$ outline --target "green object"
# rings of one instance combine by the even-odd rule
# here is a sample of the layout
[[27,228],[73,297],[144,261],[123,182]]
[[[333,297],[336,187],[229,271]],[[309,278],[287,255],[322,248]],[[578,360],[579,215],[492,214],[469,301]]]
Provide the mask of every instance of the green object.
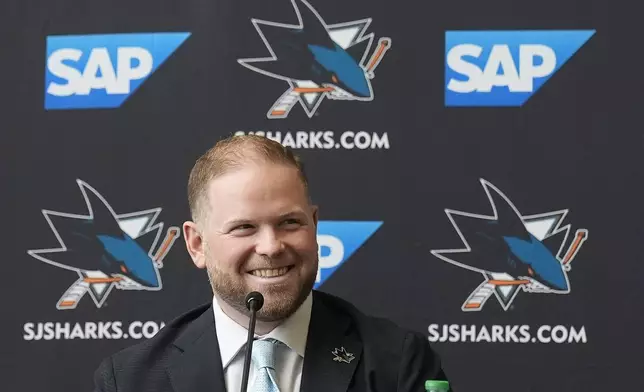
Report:
[[425,383],[425,388],[426,392],[449,392],[449,382],[447,381],[431,380],[427,380]]

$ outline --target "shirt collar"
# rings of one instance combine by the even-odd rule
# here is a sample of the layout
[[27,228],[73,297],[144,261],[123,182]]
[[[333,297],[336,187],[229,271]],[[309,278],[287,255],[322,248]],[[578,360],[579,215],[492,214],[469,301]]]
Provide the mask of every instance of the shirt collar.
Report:
[[[262,336],[255,334],[255,338],[265,339],[272,338],[277,340],[286,345],[302,357],[304,356],[312,307],[312,293],[310,293],[300,307],[288,318],[269,333]],[[246,343],[248,331],[247,327],[239,325],[223,312],[216,298],[213,295],[213,309],[218,340],[222,363],[225,369],[232,360]]]

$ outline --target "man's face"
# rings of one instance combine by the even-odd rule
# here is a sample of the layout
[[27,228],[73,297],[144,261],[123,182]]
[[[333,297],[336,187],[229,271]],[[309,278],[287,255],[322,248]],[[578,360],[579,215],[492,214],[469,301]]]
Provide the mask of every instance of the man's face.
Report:
[[204,258],[210,281],[216,294],[234,308],[246,314],[245,295],[252,291],[258,291],[264,295],[264,305],[257,315],[259,320],[274,321],[288,317],[300,306],[314,285],[318,267],[318,247],[316,234],[317,210],[309,204],[305,188],[299,177],[296,169],[288,166],[265,163],[247,165],[212,180],[208,188],[208,209],[203,225]]

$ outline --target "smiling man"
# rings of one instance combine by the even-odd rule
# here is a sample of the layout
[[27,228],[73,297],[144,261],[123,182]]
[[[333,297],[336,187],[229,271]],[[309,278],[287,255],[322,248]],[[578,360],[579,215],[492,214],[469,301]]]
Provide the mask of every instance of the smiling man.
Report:
[[117,353],[103,361],[95,374],[95,391],[143,392],[240,391],[249,318],[244,299],[249,292],[256,291],[264,295],[264,305],[258,313],[248,391],[290,392],[369,391],[423,391],[425,380],[446,380],[438,357],[422,334],[402,329],[389,321],[366,316],[346,301],[313,289],[318,269],[318,251],[317,236],[318,208],[310,202],[307,180],[299,160],[287,148],[267,138],[249,135],[231,137],[218,143],[197,160],[188,181],[188,196],[193,220],[183,224],[184,237],[188,251],[195,265],[206,270],[214,294],[213,301],[178,317],[151,339]]
[[264,305],[258,313],[257,333],[267,333],[296,310],[310,294],[316,278],[318,263],[318,247],[316,239],[317,209],[308,200],[306,183],[294,157],[281,147],[272,146],[280,150],[260,149],[267,139],[252,137],[246,139],[233,138],[221,144],[197,162],[189,182],[189,199],[193,212],[193,221],[184,223],[184,237],[193,260],[198,268],[206,268],[217,301],[224,313],[239,324],[248,325],[245,297],[250,291],[258,291],[264,295]]

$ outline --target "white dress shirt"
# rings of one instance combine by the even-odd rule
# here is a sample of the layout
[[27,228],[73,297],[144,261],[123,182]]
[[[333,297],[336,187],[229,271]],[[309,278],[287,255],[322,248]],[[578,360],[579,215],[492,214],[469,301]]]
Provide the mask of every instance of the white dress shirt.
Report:
[[[296,312],[269,333],[262,336],[255,334],[255,338],[264,339],[272,338],[281,342],[276,349],[276,370],[277,382],[280,392],[296,392],[300,390],[303,362],[312,307],[312,295],[310,294]],[[213,306],[217,337],[219,345],[224,374],[226,388],[228,392],[240,392],[245,354],[245,347],[248,333],[247,326],[241,326],[224,313],[218,303],[216,298],[213,298]],[[256,371],[251,361],[248,386],[251,391]]]

